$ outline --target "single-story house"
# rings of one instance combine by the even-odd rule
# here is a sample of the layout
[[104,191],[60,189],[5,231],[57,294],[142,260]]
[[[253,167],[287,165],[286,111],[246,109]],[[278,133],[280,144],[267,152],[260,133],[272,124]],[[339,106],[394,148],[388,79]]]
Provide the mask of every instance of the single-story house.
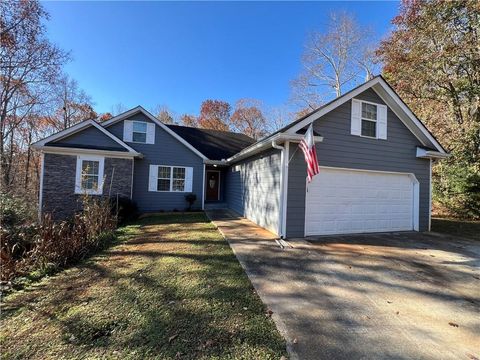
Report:
[[[231,209],[261,226],[283,237],[301,237],[313,235],[402,231],[426,231],[430,229],[431,207],[431,162],[448,156],[446,151],[380,75],[258,141],[242,134],[164,124],[140,106],[100,123],[93,120],[84,121],[34,144],[42,153],[40,196],[40,211],[53,213],[57,217],[66,217],[77,209],[79,195],[86,193],[93,195],[125,196],[135,200],[141,212],[184,210],[187,206],[185,194],[194,192],[199,200],[193,205],[199,209],[222,207]],[[306,179],[306,163],[298,145],[308,127],[313,122],[320,172],[308,185]]]

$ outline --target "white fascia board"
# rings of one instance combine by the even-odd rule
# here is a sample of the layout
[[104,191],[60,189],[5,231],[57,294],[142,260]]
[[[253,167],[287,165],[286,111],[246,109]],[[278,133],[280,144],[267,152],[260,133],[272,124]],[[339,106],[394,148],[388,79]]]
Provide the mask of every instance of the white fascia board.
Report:
[[353,90],[343,96],[341,96],[323,108],[318,111],[313,113],[304,119],[287,130],[286,133],[291,134],[296,134],[297,131],[303,128],[336,108],[346,102],[363,92],[380,81],[380,77],[376,77]]
[[447,154],[443,148],[433,136],[408,107],[399,96],[382,78],[378,78],[381,80],[379,83],[386,92],[391,98],[401,109],[421,132],[437,149],[441,153]]
[[37,148],[38,146],[42,146],[49,142],[61,139],[70,135],[72,135],[82,130],[87,127],[92,126],[93,120],[88,120],[81,122],[70,127],[64,130],[58,132],[47,137],[36,142],[31,145],[32,147]]
[[[259,152],[272,146],[274,142],[282,143],[286,141],[295,142],[300,142],[305,136],[301,134],[278,133],[271,137],[266,138],[263,140],[254,144],[231,157],[226,160],[229,164],[251,156]],[[323,142],[323,136],[314,136],[315,142]]]
[[420,147],[416,147],[416,157],[418,158],[437,159],[442,159],[447,158],[451,155],[450,154],[444,153],[438,151],[428,150]]
[[130,153],[136,156],[141,154],[129,146],[121,140],[98,124],[95,120],[87,120],[61,131],[56,133],[39,141],[38,141],[31,145],[34,148],[40,149],[40,148],[45,146],[48,142],[57,141],[72,135],[81,131],[91,126],[96,128],[108,137],[113,140],[124,148]]
[[[290,134],[294,134],[301,129],[348,101],[360,94],[371,87],[387,104],[414,135],[420,140],[423,145],[427,146],[424,139],[420,138],[417,132],[421,133],[424,138],[431,142],[440,153],[446,154],[445,150],[441,146],[420,121],[385,81],[384,79],[379,76],[367,82],[343,96],[341,96],[317,112],[315,112],[303,120],[291,127],[286,132]],[[400,109],[403,114],[400,114],[392,109],[392,101]],[[389,96],[387,98],[379,92],[379,87]]]
[[141,113],[147,117],[150,120],[176,139],[184,145],[193,152],[204,160],[208,160],[208,158],[199,151],[184,139],[160,121],[154,116],[141,106],[138,106],[121,114],[101,124],[101,126],[106,127],[110,126],[118,122],[128,118],[133,115],[137,113]]
[[39,150],[43,153],[48,153],[66,155],[75,155],[85,154],[105,156],[113,158],[126,158],[143,157],[142,153],[136,153],[116,151],[93,149],[71,148],[67,147],[47,146],[40,146],[38,145],[34,147]]

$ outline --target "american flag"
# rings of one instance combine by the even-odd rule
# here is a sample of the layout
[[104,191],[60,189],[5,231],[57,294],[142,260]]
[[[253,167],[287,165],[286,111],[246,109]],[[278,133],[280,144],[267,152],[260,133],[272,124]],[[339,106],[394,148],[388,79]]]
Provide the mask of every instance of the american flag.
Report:
[[314,140],[313,128],[311,123],[299,145],[304,154],[307,165],[307,179],[309,183],[310,183],[315,175],[319,173],[319,169]]

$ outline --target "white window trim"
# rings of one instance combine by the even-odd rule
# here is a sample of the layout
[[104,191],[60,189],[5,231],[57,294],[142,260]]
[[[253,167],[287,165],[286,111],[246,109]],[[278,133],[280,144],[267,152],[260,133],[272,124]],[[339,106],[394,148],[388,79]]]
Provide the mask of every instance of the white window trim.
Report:
[[[145,121],[131,120],[132,122],[132,141],[130,141],[131,143],[146,144],[147,144],[148,136],[148,123]],[[133,134],[136,133],[144,133],[145,135],[145,142],[135,141],[133,141]],[[134,131],[134,124],[137,123],[145,124],[145,132]]]
[[[76,171],[75,194],[99,195],[103,195],[104,170],[104,163],[105,157],[100,156],[86,155],[77,155]],[[82,165],[83,161],[99,161],[98,182],[97,189],[81,189]]]
[[[377,106],[381,104],[379,104],[367,101],[356,99],[359,100],[361,104],[360,113],[360,137],[372,139],[379,139],[378,134],[378,113],[379,107]],[[376,124],[375,131],[375,137],[370,136],[362,135],[362,124],[363,120],[373,122]],[[362,108],[364,103],[376,106],[376,120],[365,118],[362,116],[363,110]]]
[[[187,175],[187,167],[183,166],[167,165],[157,165],[157,172],[156,176],[157,186],[157,190],[153,190],[156,192],[171,193],[183,193],[190,192],[185,190],[187,183],[186,185]],[[158,180],[161,179],[167,179],[165,178],[159,178],[158,175],[158,168],[160,168],[161,167],[166,167],[170,168],[170,190],[158,190]],[[173,179],[174,181],[173,174],[173,168],[183,168],[185,172],[184,171],[185,176],[183,180],[184,180],[184,189],[183,191],[179,191],[173,190]]]

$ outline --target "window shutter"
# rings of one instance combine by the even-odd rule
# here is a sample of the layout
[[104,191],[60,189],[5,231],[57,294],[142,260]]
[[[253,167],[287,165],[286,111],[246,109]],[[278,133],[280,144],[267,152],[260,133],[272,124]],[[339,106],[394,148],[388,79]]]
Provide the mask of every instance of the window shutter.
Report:
[[124,120],[123,139],[123,141],[130,142],[132,142],[133,126],[133,122],[129,120]]
[[354,135],[361,135],[361,101],[354,99],[352,99],[351,120],[351,134]]
[[193,168],[191,167],[187,167],[185,173],[185,192],[192,192],[193,182]]
[[383,105],[377,105],[377,111],[378,115],[377,120],[377,138],[382,139],[387,139],[387,106]]
[[155,124],[153,123],[147,123],[147,127],[146,142],[148,144],[154,144],[155,142]]
[[158,170],[158,165],[150,165],[149,168],[149,181],[148,190],[151,191],[157,191]]

